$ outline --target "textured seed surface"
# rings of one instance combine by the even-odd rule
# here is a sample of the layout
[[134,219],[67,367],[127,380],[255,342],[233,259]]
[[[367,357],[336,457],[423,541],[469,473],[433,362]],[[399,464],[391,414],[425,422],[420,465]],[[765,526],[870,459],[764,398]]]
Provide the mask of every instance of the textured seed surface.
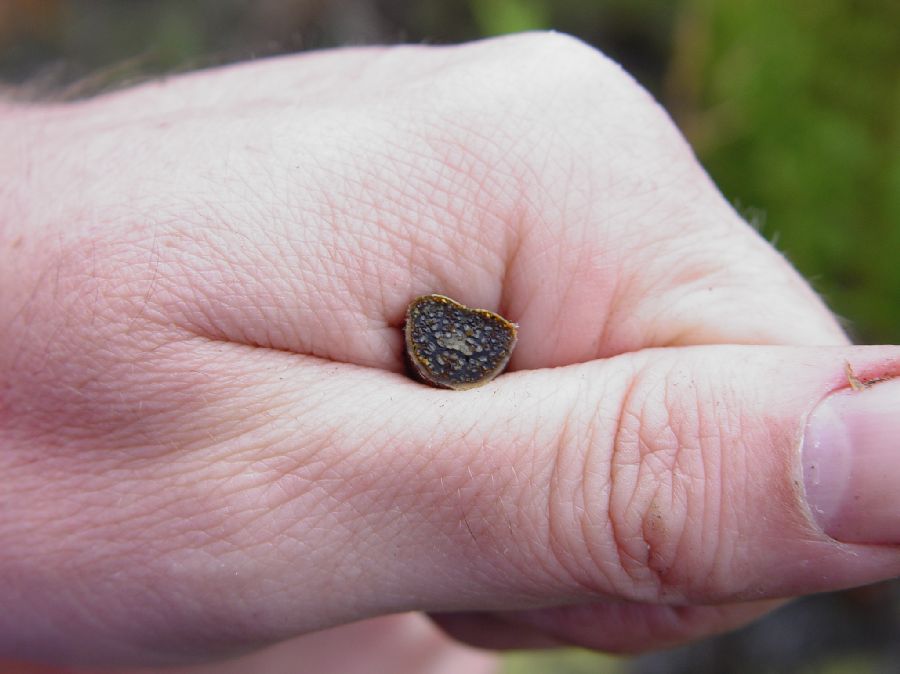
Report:
[[419,297],[411,302],[407,311],[405,330],[408,362],[414,374],[426,383],[443,388],[464,389],[475,387],[490,381],[505,368],[517,340],[516,325],[491,311],[469,308],[445,296],[433,294]]

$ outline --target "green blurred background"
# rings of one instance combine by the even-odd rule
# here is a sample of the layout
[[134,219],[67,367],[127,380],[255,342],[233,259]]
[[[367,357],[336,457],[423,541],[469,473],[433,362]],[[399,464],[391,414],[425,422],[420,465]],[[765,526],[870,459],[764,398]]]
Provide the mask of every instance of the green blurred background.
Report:
[[[0,94],[74,98],[151,76],[273,54],[339,45],[412,41],[442,43],[537,28],[552,28],[579,36],[617,59],[664,103],[727,198],[810,279],[858,342],[900,343],[900,37],[900,0],[338,0],[266,0],[124,1],[0,0]],[[890,583],[851,592],[805,599],[740,632],[677,651],[637,658],[610,658],[577,651],[507,656],[506,672],[519,674],[543,672],[900,672],[900,589]]]

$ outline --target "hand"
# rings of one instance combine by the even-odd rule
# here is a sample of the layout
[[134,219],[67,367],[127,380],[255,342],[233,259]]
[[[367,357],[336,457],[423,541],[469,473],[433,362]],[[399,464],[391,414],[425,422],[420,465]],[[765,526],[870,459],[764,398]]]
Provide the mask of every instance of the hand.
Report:
[[[140,664],[206,659],[373,616],[427,610],[451,635],[489,647],[574,643],[605,650],[634,651],[681,643],[744,624],[783,598],[877,581],[900,573],[896,439],[900,383],[888,381],[854,392],[846,368],[862,383],[900,373],[900,348],[852,346],[810,287],[726,204],[660,107],[614,64],[570,37],[532,34],[449,48],[350,49],[263,61],[176,77],[72,105],[8,106],[0,117],[0,526],[0,654],[23,659]],[[401,323],[408,301],[430,291],[500,312],[521,326],[510,372],[482,388],[461,392],[430,389],[403,376]]]

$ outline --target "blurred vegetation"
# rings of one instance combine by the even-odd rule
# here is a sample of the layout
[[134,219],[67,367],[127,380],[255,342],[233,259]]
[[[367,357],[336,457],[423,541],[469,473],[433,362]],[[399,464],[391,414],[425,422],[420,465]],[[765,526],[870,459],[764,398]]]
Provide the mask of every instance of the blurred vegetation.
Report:
[[[287,51],[347,44],[408,41],[451,42],[535,28],[550,28],[575,34],[618,60],[667,106],[727,198],[808,277],[860,342],[900,343],[900,59],[900,3],[896,0],[334,0],[214,0],[135,2],[105,0],[0,0],[0,89],[68,97],[84,95],[142,77]],[[620,660],[577,651],[507,657],[507,674],[546,672],[828,672],[900,671],[900,600],[896,583],[852,592],[804,600],[741,632],[659,656]]]
[[508,654],[504,660],[504,665],[501,674],[616,674],[623,671],[620,659],[579,649],[572,648],[559,650],[537,651],[525,651]]
[[861,342],[900,342],[900,154],[900,3],[892,0],[826,0],[821,2],[746,0],[717,3],[706,0],[688,0],[679,15],[668,91],[676,116],[706,166],[727,196],[759,216],[763,230],[816,285]]

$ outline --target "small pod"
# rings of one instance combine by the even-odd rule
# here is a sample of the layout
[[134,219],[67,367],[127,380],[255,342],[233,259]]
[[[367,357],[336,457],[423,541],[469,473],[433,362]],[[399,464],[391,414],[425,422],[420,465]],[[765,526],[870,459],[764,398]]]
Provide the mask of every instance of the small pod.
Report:
[[430,294],[415,298],[408,306],[404,330],[405,335],[407,362],[411,374],[416,378],[435,387],[462,390],[477,387],[490,381],[504,370],[517,341],[517,325],[490,311],[470,308],[443,295]]

